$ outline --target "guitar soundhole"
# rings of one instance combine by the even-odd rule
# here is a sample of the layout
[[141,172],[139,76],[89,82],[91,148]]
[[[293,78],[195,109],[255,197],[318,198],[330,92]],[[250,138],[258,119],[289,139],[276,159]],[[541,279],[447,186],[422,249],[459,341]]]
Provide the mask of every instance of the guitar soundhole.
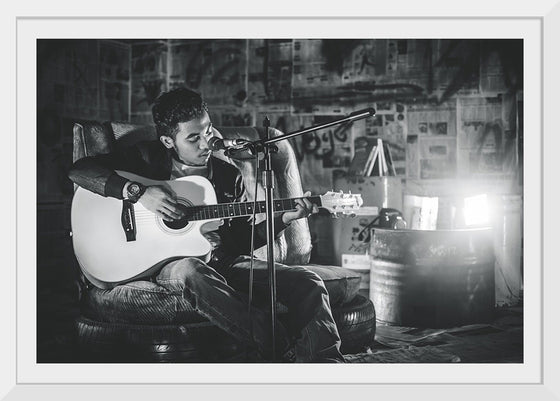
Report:
[[180,203],[178,207],[180,209],[185,213],[186,217],[185,217],[181,219],[170,221],[162,220],[163,224],[167,227],[174,230],[180,230],[184,228],[189,224],[187,212],[187,206],[181,203]]

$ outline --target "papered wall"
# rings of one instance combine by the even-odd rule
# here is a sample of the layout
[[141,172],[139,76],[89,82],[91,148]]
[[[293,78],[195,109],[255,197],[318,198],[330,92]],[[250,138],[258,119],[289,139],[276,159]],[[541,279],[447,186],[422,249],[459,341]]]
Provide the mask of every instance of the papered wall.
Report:
[[[37,247],[39,300],[53,299],[53,294],[76,295],[73,277],[77,270],[70,239],[70,207],[73,191],[67,172],[72,162],[72,125],[79,120],[120,120],[151,124],[151,105],[161,91],[183,85],[200,92],[208,102],[212,119],[217,126],[240,126],[261,125],[266,114],[274,127],[286,132],[328,121],[366,107],[374,107],[377,112],[375,117],[296,138],[292,142],[300,167],[304,189],[319,195],[334,187],[335,180],[343,181],[353,156],[355,142],[380,138],[389,144],[399,182],[389,192],[402,189],[403,194],[439,197],[439,216],[449,216],[456,199],[478,193],[497,194],[520,194],[522,187],[523,137],[523,44],[522,40],[364,39],[341,40],[297,39],[265,40],[44,40],[37,40]],[[505,195],[496,236],[497,261],[504,266],[519,266],[522,231],[520,195]],[[319,263],[339,264],[333,239],[341,237],[329,217],[315,215],[310,218],[313,246],[312,260]],[[361,231],[369,220],[363,215],[360,219],[348,219],[352,233]],[[518,288],[520,269],[514,268],[514,278],[505,286],[497,282],[497,288]],[[38,325],[58,330],[48,313],[42,313],[46,320]],[[364,194],[371,194],[378,189],[364,185]],[[530,137],[536,134],[528,123]]]
[[128,120],[130,116],[130,72],[131,44],[107,40],[37,40],[37,156],[37,264],[38,330],[43,336],[61,331],[68,322],[66,317],[62,318],[63,323],[56,319],[64,313],[68,313],[69,306],[77,297],[74,279],[78,271],[71,242],[70,208],[73,191],[73,185],[66,175],[72,161],[72,127],[74,122],[82,120]]
[[72,124],[80,120],[128,120],[130,116],[130,71],[131,49],[130,45],[116,41],[100,40],[37,40],[37,196],[39,202],[58,202],[66,200],[73,194],[73,187],[66,173],[72,162]]
[[346,172],[353,155],[355,140],[360,137],[381,138],[389,144],[397,173],[413,186],[425,188],[427,182],[432,190],[446,180],[473,179],[488,183],[496,180],[519,182],[519,150],[518,108],[522,101],[522,42],[511,40],[409,40],[373,39],[355,40],[285,39],[277,40],[165,40],[132,43],[131,121],[151,123],[150,104],[160,91],[180,86],[186,86],[201,93],[208,102],[214,124],[223,126],[260,125],[267,114],[273,126],[287,132],[330,120],[366,107],[374,107],[377,112],[375,117],[359,121],[350,126],[340,126],[291,140],[299,160],[305,188],[317,193],[333,188],[333,178]]
[[331,189],[334,177],[345,174],[352,158],[356,138],[381,138],[389,144],[397,173],[415,193],[441,191],[449,180],[475,180],[485,183],[499,181],[520,184],[522,119],[522,41],[511,40],[363,39],[342,40],[298,39],[241,39],[237,40],[38,40],[38,109],[38,199],[46,202],[71,197],[72,186],[64,174],[71,161],[71,125],[78,119],[117,120],[151,123],[151,104],[161,91],[183,85],[200,92],[209,104],[214,124],[223,126],[260,125],[267,114],[273,126],[287,132],[330,120],[365,107],[375,107],[377,116],[346,126],[340,126],[291,140],[300,163],[304,187],[316,193]]
[[[518,192],[522,186],[523,136],[523,44],[522,40],[364,39],[338,40],[303,39],[161,40],[68,40],[42,39],[37,41],[37,273],[38,337],[50,339],[41,349],[48,352],[68,322],[68,305],[74,305],[74,314],[78,313],[75,280],[78,271],[70,238],[70,207],[73,191],[67,172],[72,162],[72,125],[79,120],[120,120],[151,124],[151,105],[161,91],[183,85],[200,92],[208,102],[215,126],[260,126],[265,115],[269,117],[273,126],[287,133],[327,121],[366,107],[376,108],[377,116],[346,126],[340,126],[293,139],[292,144],[299,162],[304,189],[317,194],[332,189],[335,178],[344,176],[352,159],[356,140],[380,138],[389,144],[404,193],[440,197],[440,201],[475,189],[497,193]],[[340,264],[334,252],[343,252],[345,248],[333,246],[333,238],[349,240],[369,222],[367,216],[346,220],[352,225],[340,231],[330,218],[315,215],[310,218],[313,246],[312,262]],[[521,247],[520,199],[512,198],[516,206],[503,207],[513,218],[500,220],[497,236],[497,261],[503,266],[519,266]],[[519,288],[521,269],[510,270],[511,275],[497,281],[497,289]]]

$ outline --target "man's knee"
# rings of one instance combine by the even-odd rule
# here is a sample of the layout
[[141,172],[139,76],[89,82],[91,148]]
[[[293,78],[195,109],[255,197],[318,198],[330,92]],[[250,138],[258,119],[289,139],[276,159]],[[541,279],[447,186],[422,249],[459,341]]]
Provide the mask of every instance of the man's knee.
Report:
[[326,287],[322,279],[314,272],[303,267],[298,267],[293,278],[302,292],[306,293],[310,296],[317,295],[321,295],[327,293]]
[[312,283],[317,286],[319,287],[323,287],[325,286],[323,281],[319,275],[312,271],[305,268],[301,268],[302,272],[301,274],[302,280]]
[[180,283],[185,283],[194,280],[198,277],[204,275],[206,269],[210,269],[202,260],[195,258],[189,257],[175,260],[165,265],[160,272],[157,278],[157,282]]

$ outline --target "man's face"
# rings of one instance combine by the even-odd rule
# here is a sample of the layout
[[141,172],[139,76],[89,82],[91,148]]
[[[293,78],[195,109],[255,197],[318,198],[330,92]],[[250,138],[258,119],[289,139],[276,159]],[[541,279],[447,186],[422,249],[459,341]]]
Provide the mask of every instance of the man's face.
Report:
[[167,148],[173,148],[182,162],[189,165],[205,165],[210,155],[207,140],[211,137],[212,131],[212,124],[206,111],[200,117],[186,122],[178,123],[178,131],[175,138],[167,137],[160,137],[161,140]]

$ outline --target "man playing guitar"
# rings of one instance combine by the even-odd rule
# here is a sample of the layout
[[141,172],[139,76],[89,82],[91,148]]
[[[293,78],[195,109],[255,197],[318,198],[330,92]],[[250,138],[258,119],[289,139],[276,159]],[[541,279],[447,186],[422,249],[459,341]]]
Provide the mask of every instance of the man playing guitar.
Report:
[[[208,140],[216,134],[209,117],[206,104],[198,94],[185,88],[178,88],[162,94],[155,101],[152,112],[159,141],[141,142],[129,148],[117,150],[111,153],[83,158],[75,162],[69,174],[72,181],[81,187],[101,196],[126,200],[131,204],[136,203],[168,223],[184,219],[186,213],[174,191],[162,185],[146,185],[127,177],[119,171],[129,172],[152,180],[172,180],[190,176],[206,177],[214,187],[217,203],[243,202],[247,197],[240,171],[232,165],[213,156],[208,147]],[[240,341],[256,349],[264,359],[270,354],[271,345],[268,312],[255,306],[248,315],[247,296],[250,268],[251,226],[249,218],[224,219],[223,225],[203,234],[211,244],[211,251],[206,260],[199,257],[172,258],[161,263],[155,271],[150,272],[154,281],[172,292],[179,292],[199,313]],[[340,338],[331,312],[328,293],[320,277],[305,268],[276,263],[277,300],[288,307],[288,325],[277,324],[276,349],[282,355],[291,348],[295,349],[296,362],[345,362],[340,350]],[[304,218],[318,210],[307,198],[295,199],[295,209],[275,216],[275,231],[278,236],[293,220]],[[255,259],[253,263],[254,299],[266,304],[268,291],[268,273],[266,261]],[[255,225],[255,249],[267,243],[265,222]],[[113,284],[121,285],[125,280]],[[92,282],[99,286],[105,284]]]

